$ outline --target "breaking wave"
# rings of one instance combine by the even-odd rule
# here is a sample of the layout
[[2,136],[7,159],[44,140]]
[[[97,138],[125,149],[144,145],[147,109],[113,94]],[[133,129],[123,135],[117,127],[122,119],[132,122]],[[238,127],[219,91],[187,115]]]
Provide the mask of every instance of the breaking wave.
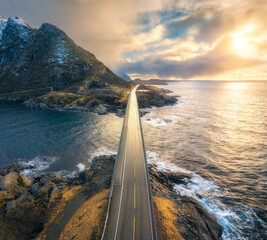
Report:
[[179,114],[169,116],[162,118],[151,118],[153,117],[153,113],[144,116],[143,121],[145,121],[145,123],[148,123],[154,126],[155,127],[165,126],[176,123],[176,121],[180,118],[184,116]]
[[88,153],[90,157],[89,156],[88,162],[91,163],[94,158],[97,157],[108,155],[116,155],[117,153],[118,152],[111,151],[104,148],[99,148],[94,152],[90,152]]
[[20,172],[24,175],[32,177],[35,177],[46,171],[50,166],[52,164],[57,160],[60,158],[58,157],[40,156],[38,156],[29,161],[22,160],[18,160],[18,163],[25,169]]
[[[174,184],[174,188],[177,193],[181,195],[193,197],[195,199],[209,212],[216,218],[219,223],[223,228],[223,233],[222,238],[225,240],[239,240],[258,239],[262,239],[262,235],[267,224],[263,222],[251,208],[244,205],[235,205],[232,199],[231,195],[228,191],[223,189],[212,182],[205,179],[199,175],[195,173],[185,169],[178,167],[172,163],[162,162],[155,162],[155,164],[159,170],[164,171],[168,171],[185,173],[189,174],[193,177],[189,180],[185,180],[186,184]],[[222,202],[226,200],[233,203],[231,205],[227,204],[227,206]],[[255,230],[261,226],[262,232],[258,232]],[[253,231],[253,239],[251,234]]]

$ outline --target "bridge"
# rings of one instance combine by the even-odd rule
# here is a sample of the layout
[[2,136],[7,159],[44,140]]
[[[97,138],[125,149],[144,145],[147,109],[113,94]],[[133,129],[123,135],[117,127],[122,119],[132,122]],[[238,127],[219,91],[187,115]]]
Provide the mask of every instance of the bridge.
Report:
[[103,232],[102,239],[109,240],[130,240],[128,239],[156,240],[157,236],[155,222],[151,189],[150,190],[149,174],[147,166],[145,148],[136,94],[136,91],[139,85],[130,92],[123,125],[119,147],[111,185],[109,201],[105,226]]

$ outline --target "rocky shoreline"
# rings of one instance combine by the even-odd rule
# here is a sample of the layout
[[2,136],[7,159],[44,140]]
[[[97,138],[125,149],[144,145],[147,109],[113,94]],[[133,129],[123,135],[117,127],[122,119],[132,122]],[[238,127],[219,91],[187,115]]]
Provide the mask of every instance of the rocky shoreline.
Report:
[[[15,163],[0,171],[0,239],[78,239],[101,239],[106,213],[109,192],[113,171],[116,156],[102,156],[94,159],[89,170],[82,172],[76,178],[65,178],[55,173],[49,173],[33,178],[27,177],[20,173],[24,169]],[[178,195],[173,188],[173,183],[180,184],[190,181],[191,176],[187,174],[176,173],[160,171],[154,165],[150,164],[149,167],[151,184],[157,228],[159,239],[208,239],[221,239],[222,232],[222,228],[211,214],[210,215],[194,198]]]
[[[78,92],[73,93],[69,92],[57,91],[39,96],[33,96],[25,94],[20,96],[8,97],[2,97],[1,99],[9,101],[19,101],[31,108],[39,108],[49,110],[76,112],[91,112],[100,115],[104,115],[112,113],[119,117],[123,117],[125,113],[128,97],[128,93],[131,89],[94,89],[94,90]],[[140,108],[145,109],[153,107],[160,107],[174,105],[179,101],[175,96],[169,96],[170,91],[165,89],[149,86],[140,85],[139,89],[141,90],[137,93],[138,102]],[[144,116],[144,111],[139,114]]]

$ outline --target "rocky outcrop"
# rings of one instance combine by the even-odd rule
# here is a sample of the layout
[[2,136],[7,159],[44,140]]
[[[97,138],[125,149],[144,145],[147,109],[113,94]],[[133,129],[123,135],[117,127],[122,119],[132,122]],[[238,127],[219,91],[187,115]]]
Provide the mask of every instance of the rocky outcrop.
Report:
[[[63,177],[56,173],[51,173],[33,178],[27,177],[19,173],[23,168],[15,164],[0,171],[1,180],[0,199],[0,239],[34,239],[32,238],[44,239],[46,234],[50,234],[49,229],[54,227],[53,223],[57,222],[56,227],[58,223],[69,215],[59,217],[60,213],[66,208],[75,209],[75,202],[68,205],[68,203],[83,195],[83,201],[78,201],[77,211],[86,200],[104,189],[108,191],[112,177],[113,167],[115,160],[114,156],[105,157],[105,156],[94,159],[90,170],[84,171],[78,177],[69,179]],[[102,231],[103,220],[105,216],[99,216],[95,213],[95,217],[99,217],[101,224],[98,234]],[[54,231],[52,231],[52,239],[60,239],[54,235]],[[101,209],[101,214],[106,214],[106,209]],[[91,200],[90,205],[94,204],[98,205]],[[94,230],[90,232],[96,234]],[[72,219],[70,215],[68,220]],[[107,200],[107,196],[104,198]],[[95,211],[99,209],[97,207]]]
[[[179,184],[189,182],[191,177],[190,174],[159,171],[152,164],[149,169],[150,171],[150,177],[153,196],[158,197],[162,200],[168,200],[172,204],[177,217],[175,219],[172,224],[174,229],[175,228],[181,237],[176,239],[191,239],[208,240],[221,239],[222,231],[222,227],[218,223],[214,217],[203,208],[201,204],[191,197],[185,196],[181,196],[176,193],[173,188],[173,183]],[[161,231],[159,234],[163,237],[160,239],[169,239],[165,236],[168,236],[168,228],[170,228],[170,225],[164,226],[164,221],[161,221],[159,228]],[[169,215],[164,213],[169,209],[163,209],[158,200],[155,204],[156,211],[158,208],[162,219]]]
[[165,91],[166,90],[163,90],[153,86],[148,86],[142,85],[139,87],[139,91],[137,92],[137,96],[140,109],[141,108],[148,108],[153,106],[157,107],[161,107],[169,105],[173,105],[177,103],[178,101],[178,99],[176,97],[167,95]]
[[[94,159],[90,169],[80,173],[78,177],[67,179],[55,173],[51,173],[37,177],[33,179],[28,178],[24,182],[24,177],[20,172],[21,168],[17,165],[14,165],[5,169],[0,172],[1,182],[7,182],[2,179],[12,179],[12,184],[6,185],[0,192],[0,239],[30,239],[34,238],[39,239],[68,239],[69,235],[73,239],[79,238],[83,232],[83,239],[101,239],[101,234],[103,230],[105,215],[107,210],[108,194],[111,182],[115,160],[115,156],[102,156]],[[183,174],[158,171],[152,164],[149,167],[158,235],[160,239],[182,239],[189,240],[193,239],[206,240],[210,240],[221,239],[222,229],[213,216],[208,213],[197,201],[192,198],[178,195],[173,188],[173,182],[178,184],[190,181],[190,174]]]

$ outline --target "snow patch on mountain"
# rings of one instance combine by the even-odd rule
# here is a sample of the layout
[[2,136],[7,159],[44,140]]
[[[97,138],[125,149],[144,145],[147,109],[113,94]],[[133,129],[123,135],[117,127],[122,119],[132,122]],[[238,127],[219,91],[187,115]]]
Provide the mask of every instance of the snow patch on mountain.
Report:
[[15,18],[10,18],[18,24],[22,25],[26,27],[31,28],[22,18],[16,16]]
[[54,55],[48,60],[51,62],[57,62],[61,64],[65,63],[68,60],[69,54],[68,44],[67,44],[66,40],[62,40],[58,42],[54,51]]
[[19,37],[25,41],[27,41],[29,38],[33,30],[24,20],[18,17],[14,17],[16,18],[8,18],[7,25],[12,27],[14,32],[14,33],[18,34]]

